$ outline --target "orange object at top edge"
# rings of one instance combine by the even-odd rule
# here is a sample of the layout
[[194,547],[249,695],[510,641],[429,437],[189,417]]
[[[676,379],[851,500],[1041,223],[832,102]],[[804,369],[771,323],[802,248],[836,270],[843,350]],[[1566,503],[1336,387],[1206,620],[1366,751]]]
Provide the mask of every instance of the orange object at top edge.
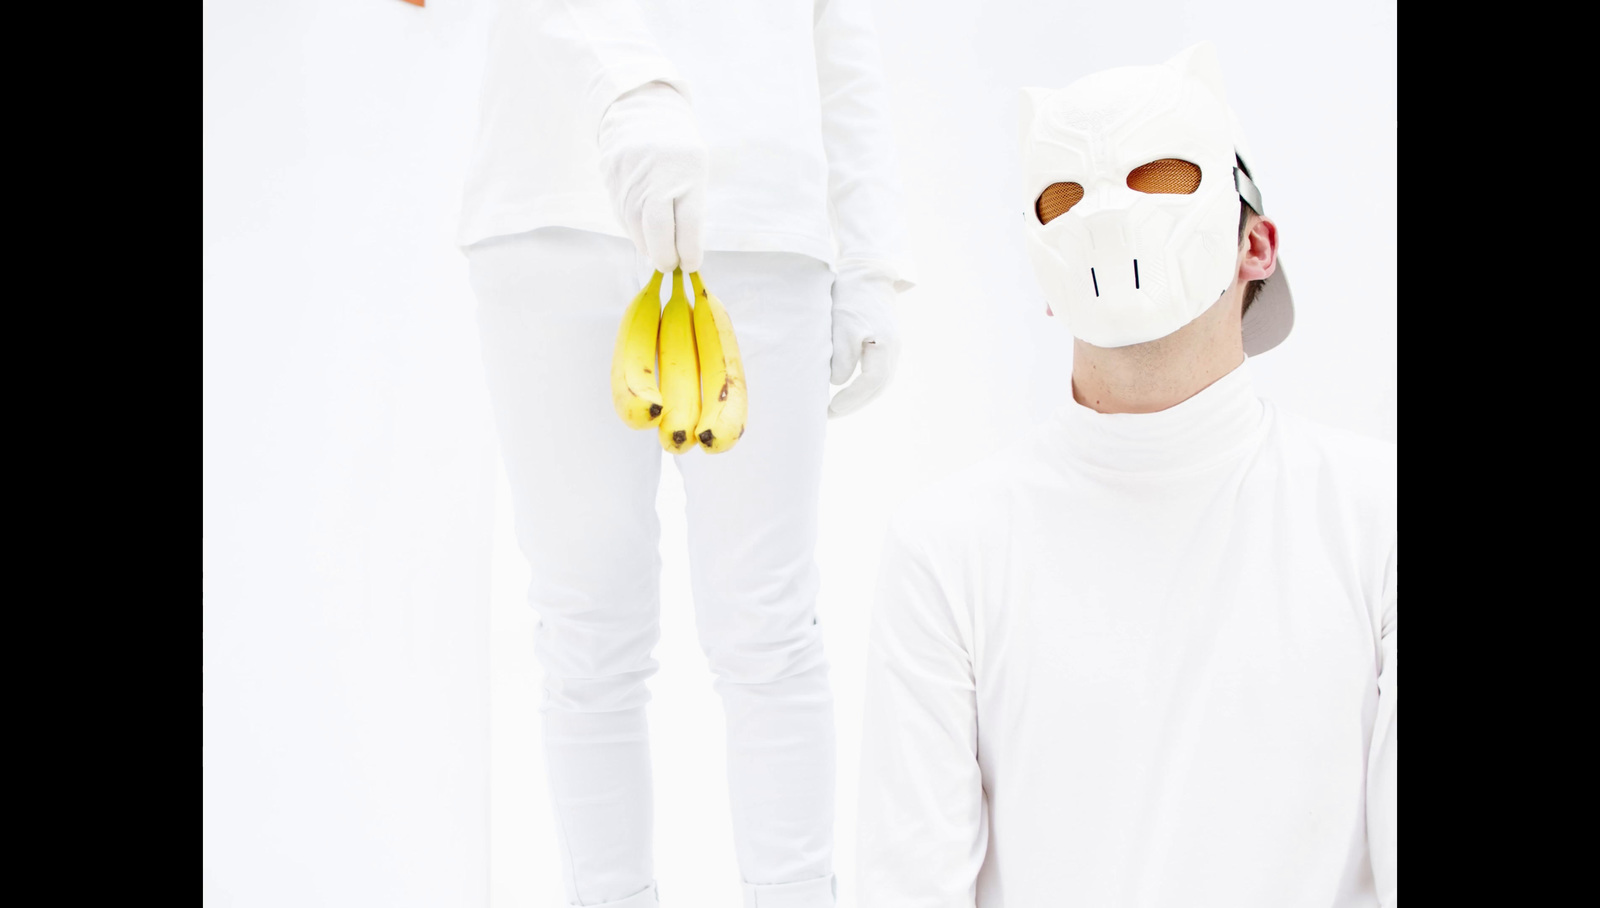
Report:
[[420,7],[425,7],[425,0],[404,0],[402,1]]

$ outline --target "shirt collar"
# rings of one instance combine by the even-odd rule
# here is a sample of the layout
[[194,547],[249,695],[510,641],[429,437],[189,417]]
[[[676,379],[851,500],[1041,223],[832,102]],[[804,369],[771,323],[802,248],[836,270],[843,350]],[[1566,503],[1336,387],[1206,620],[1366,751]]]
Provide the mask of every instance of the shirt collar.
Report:
[[1258,439],[1266,420],[1266,406],[1256,395],[1246,361],[1187,400],[1160,412],[1137,414],[1102,414],[1071,399],[1054,416],[1050,429],[1058,448],[1070,459],[1101,470],[1125,473],[1164,473],[1198,468],[1223,460],[1247,448]]

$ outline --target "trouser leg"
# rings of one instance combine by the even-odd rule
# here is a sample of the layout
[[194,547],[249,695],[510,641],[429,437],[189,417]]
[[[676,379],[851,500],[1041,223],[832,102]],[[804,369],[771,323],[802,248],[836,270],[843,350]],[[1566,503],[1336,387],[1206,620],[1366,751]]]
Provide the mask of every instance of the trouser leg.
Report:
[[745,435],[731,452],[712,456],[700,449],[676,459],[686,486],[691,570],[699,633],[726,713],[729,787],[739,865],[745,881],[746,905],[764,908],[809,908],[833,904],[832,853],[834,742],[832,703],[814,604],[819,581],[813,553],[829,387],[831,273],[823,263],[800,255],[768,253],[708,253],[704,273],[707,286],[723,300],[734,324],[747,372],[750,411]]
[[484,355],[500,440],[514,499],[517,540],[533,571],[529,598],[540,617],[534,648],[546,676],[541,710],[550,794],[557,824],[568,901],[574,905],[653,906],[652,793],[646,718],[647,680],[657,666],[650,653],[659,636],[659,528],[654,506],[662,453],[653,433],[629,431],[614,413],[609,391],[610,362],[620,314],[648,274],[629,242],[588,232],[549,228],[477,244],[469,252]]

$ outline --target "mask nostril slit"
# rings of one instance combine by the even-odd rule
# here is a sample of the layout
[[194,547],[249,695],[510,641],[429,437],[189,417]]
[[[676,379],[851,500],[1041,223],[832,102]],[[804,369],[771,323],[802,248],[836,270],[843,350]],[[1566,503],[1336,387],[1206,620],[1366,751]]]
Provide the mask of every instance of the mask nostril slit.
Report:
[[1091,268],[1091,277],[1093,284],[1096,297],[1099,297],[1097,279],[1093,268]]
[[1140,288],[1138,265],[1136,258],[1133,262],[1135,281],[1136,290]]

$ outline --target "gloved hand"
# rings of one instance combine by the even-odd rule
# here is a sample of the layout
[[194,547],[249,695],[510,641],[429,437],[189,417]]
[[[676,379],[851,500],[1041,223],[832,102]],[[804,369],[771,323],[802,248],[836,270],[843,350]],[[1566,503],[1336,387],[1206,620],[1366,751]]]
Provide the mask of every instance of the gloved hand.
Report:
[[[863,407],[886,388],[896,367],[900,352],[898,327],[892,304],[896,294],[892,279],[876,273],[846,268],[836,278],[832,292],[832,341],[831,380],[833,384],[851,383],[834,395],[829,407],[829,417],[845,416]],[[852,383],[849,379],[859,363],[861,371]]]
[[667,83],[651,82],[625,93],[610,104],[600,122],[597,134],[601,169],[618,218],[641,253],[657,270],[668,273],[680,266],[686,271],[698,271],[703,260],[702,225],[708,172],[707,151],[686,98]]

